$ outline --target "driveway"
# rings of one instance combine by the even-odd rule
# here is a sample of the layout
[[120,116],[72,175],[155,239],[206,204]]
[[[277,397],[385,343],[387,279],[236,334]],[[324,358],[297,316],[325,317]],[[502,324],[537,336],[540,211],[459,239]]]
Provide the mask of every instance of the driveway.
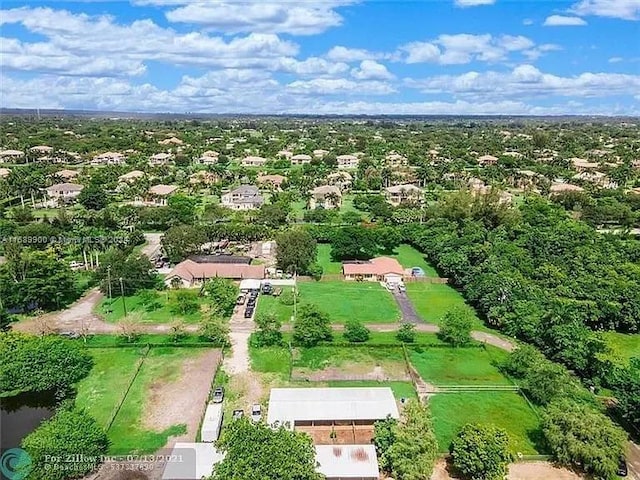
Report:
[[627,454],[627,461],[630,479],[636,480],[640,480],[640,446],[630,440],[629,445],[629,450]]
[[161,238],[163,234],[159,233],[145,233],[144,236],[146,241],[145,245],[141,249],[141,253],[145,255],[149,258],[153,260],[160,250],[161,246]]
[[426,323],[418,314],[414,307],[413,303],[411,302],[406,293],[400,293],[397,289],[393,289],[392,294],[401,311],[403,323],[411,323],[413,324]]

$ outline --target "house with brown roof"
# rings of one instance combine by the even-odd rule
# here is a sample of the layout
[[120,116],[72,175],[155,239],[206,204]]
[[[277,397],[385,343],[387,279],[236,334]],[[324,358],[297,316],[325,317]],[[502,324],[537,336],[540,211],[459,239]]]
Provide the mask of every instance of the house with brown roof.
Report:
[[388,203],[394,206],[396,206],[407,203],[419,202],[423,200],[423,190],[412,184],[403,184],[385,188],[384,195]]
[[53,152],[54,148],[49,146],[43,145],[37,145],[39,146],[34,146],[29,149],[31,153],[42,155],[49,154]]
[[385,159],[384,164],[389,167],[394,168],[405,166],[408,164],[408,159],[404,156],[395,152],[391,152],[386,155]]
[[196,160],[196,163],[199,163],[205,165],[213,165],[217,163],[219,159],[219,153],[215,151],[209,150],[203,153],[200,158]]
[[166,206],[168,203],[168,198],[175,193],[178,189],[178,187],[174,185],[165,185],[161,184],[150,187],[146,197],[146,202],[152,206]]
[[342,201],[342,195],[340,190],[338,187],[330,185],[326,185],[315,188],[310,192],[311,196],[309,200],[309,208],[314,209],[321,207],[325,209],[329,209],[340,208]]
[[161,145],[182,145],[184,142],[178,138],[174,136],[158,142]]
[[568,192],[584,192],[583,188],[579,186],[560,182],[556,182],[551,185],[550,190],[550,195],[555,195]]
[[130,172],[129,172],[118,177],[118,182],[121,183],[125,183],[130,184],[135,183],[135,181],[145,176],[145,173],[139,170],[134,170]]
[[405,273],[403,267],[396,259],[389,257],[378,257],[367,261],[343,262],[342,268],[343,276],[346,281],[360,281],[383,282],[396,285],[402,282]]
[[271,175],[261,175],[257,177],[257,181],[258,185],[266,186],[270,186],[278,190],[282,187],[280,186],[288,179],[284,176],[276,174]]
[[59,184],[55,184],[44,189],[45,192],[49,200],[46,204],[55,206],[60,204],[73,203],[83,190],[83,185],[71,183],[61,183]]
[[75,170],[64,169],[55,173],[54,176],[58,177],[64,180],[69,180],[73,179],[79,175],[79,172]]
[[479,165],[484,166],[496,165],[498,161],[498,158],[492,155],[482,155],[484,156],[480,156],[477,160]]
[[169,287],[176,287],[191,288],[198,287],[208,280],[217,277],[235,280],[250,279],[265,279],[265,269],[264,265],[249,265],[245,263],[199,263],[188,259],[177,264],[165,278],[165,284]]

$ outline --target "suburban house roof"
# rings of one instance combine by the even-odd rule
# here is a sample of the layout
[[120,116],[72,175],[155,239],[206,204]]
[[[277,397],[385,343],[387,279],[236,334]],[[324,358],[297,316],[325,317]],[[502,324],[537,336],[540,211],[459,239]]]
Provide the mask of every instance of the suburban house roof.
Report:
[[116,158],[119,159],[124,157],[124,154],[117,152],[104,152],[93,157],[95,160],[104,159]]
[[67,179],[73,178],[79,175],[79,172],[74,170],[64,169],[55,173],[56,176]]
[[1,151],[0,152],[0,156],[23,156],[24,154],[24,152],[19,150],[3,150]]
[[55,184],[44,189],[48,192],[80,192],[84,188],[83,185],[76,184],[72,183],[62,183],[58,184]]
[[48,153],[53,151],[53,147],[42,145],[38,145],[40,146],[34,146],[30,148],[30,151],[37,152],[44,152]]
[[149,188],[149,194],[160,196],[167,196],[175,192],[179,188],[174,185],[165,185],[159,184],[161,185],[156,185]]
[[240,199],[234,198],[232,202],[237,203],[250,202],[252,203],[256,201],[262,202],[262,197],[257,186],[251,185],[242,185],[225,194],[232,196],[240,196]]
[[218,277],[233,279],[238,279],[249,278],[260,279],[264,278],[265,268],[263,265],[232,264],[226,263],[198,263],[188,259],[176,265],[166,278],[168,280],[174,277],[178,277],[190,282],[199,279],[206,279]]
[[378,257],[365,262],[349,263],[343,263],[342,267],[344,275],[379,275],[394,274],[403,275],[404,273],[404,269],[396,259],[388,257]]
[[202,157],[217,157],[221,154],[218,153],[220,152],[209,150],[202,153]]
[[266,163],[267,159],[263,157],[257,156],[247,156],[241,161],[244,163]]
[[339,171],[341,172],[336,172],[332,173],[327,176],[327,179],[334,180],[334,179],[347,180],[351,181],[353,179],[352,175],[348,172],[344,171]]
[[392,186],[386,188],[385,190],[390,193],[398,193],[396,194],[405,193],[410,193],[414,192],[418,193],[422,193],[422,189],[412,184],[404,184],[400,185]]
[[286,179],[286,177],[281,175],[274,174],[272,175],[261,175],[257,177],[257,182],[262,184],[267,183],[271,183],[274,185],[281,185]]
[[306,154],[296,154],[291,157],[291,160],[302,161],[311,161],[312,157],[310,155]]
[[339,161],[353,161],[358,160],[358,157],[354,155],[348,154],[344,154],[346,155],[339,155],[335,158]]
[[379,478],[379,471],[376,450],[373,444],[365,445],[315,445],[316,453],[317,471],[328,478],[352,479],[371,478]]
[[11,171],[9,169],[5,168],[0,168],[0,177],[5,177],[9,176]]
[[125,181],[143,177],[145,173],[139,170],[134,170],[132,171],[127,173],[120,176],[119,176],[118,180],[123,181]]
[[151,156],[150,159],[155,160],[167,160],[172,158],[172,154],[163,152],[159,153],[157,153]]
[[399,418],[399,414],[395,399],[390,388],[386,387],[353,387],[349,388],[271,388],[267,420],[269,424],[300,421],[380,420],[388,417]]
[[570,191],[581,192],[585,190],[581,187],[575,185],[564,183],[555,183],[551,185],[550,190],[551,193],[569,192]]
[[174,136],[175,137],[168,138],[164,140],[158,142],[159,144],[164,145],[172,144],[181,145],[183,144],[183,141],[178,138]]
[[320,186],[315,188],[311,190],[311,194],[316,198],[324,198],[328,196],[333,194],[339,196],[337,197],[342,197],[341,191],[338,187],[331,185]]

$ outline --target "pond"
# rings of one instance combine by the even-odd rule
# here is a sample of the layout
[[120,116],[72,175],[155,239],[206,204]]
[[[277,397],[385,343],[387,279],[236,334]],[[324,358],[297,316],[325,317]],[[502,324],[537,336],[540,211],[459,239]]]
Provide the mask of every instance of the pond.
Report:
[[40,392],[36,393],[26,393],[11,397],[0,399],[0,422],[2,426],[0,443],[3,449],[7,449],[19,447],[22,440],[45,420],[51,418],[55,412],[57,401],[54,392]]

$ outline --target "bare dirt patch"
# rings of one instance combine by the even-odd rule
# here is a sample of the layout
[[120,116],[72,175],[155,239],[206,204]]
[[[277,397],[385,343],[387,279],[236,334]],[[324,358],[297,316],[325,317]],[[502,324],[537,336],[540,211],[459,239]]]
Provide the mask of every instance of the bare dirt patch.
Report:
[[411,379],[406,370],[404,363],[389,360],[377,361],[375,366],[367,365],[366,363],[350,362],[341,363],[339,366],[329,366],[319,370],[313,370],[306,368],[294,368],[292,372],[292,380],[319,382],[330,381],[410,381]]
[[[510,466],[507,480],[580,480],[586,478],[564,468],[556,466],[546,461],[531,461],[529,462],[521,462],[515,463]],[[446,461],[443,459],[437,462],[431,480],[456,480],[460,477],[453,476],[449,469]]]
[[182,363],[179,377],[176,381],[168,382],[156,382],[151,386],[149,397],[144,409],[144,415],[142,421],[145,427],[155,431],[162,431],[176,424],[187,424],[187,433],[179,437],[169,438],[166,448],[171,448],[176,441],[195,441],[196,433],[206,406],[210,390],[221,356],[220,350],[212,349],[187,359]]

